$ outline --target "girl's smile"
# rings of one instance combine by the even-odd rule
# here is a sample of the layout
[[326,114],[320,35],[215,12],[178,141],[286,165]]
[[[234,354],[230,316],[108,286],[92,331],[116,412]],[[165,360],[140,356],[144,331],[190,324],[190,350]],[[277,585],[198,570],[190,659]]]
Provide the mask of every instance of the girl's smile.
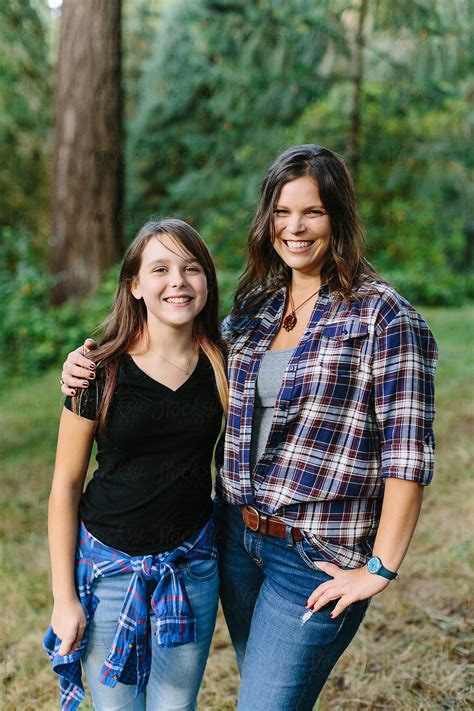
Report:
[[143,299],[147,309],[148,328],[165,325],[174,327],[189,326],[205,306],[208,294],[206,275],[202,266],[179,242],[170,235],[165,234],[157,238],[151,238],[143,251],[140,269],[132,284],[132,294],[137,299]]
[[175,295],[177,296],[172,296],[164,298],[164,301],[169,304],[180,307],[185,307],[190,305],[193,300],[193,297],[188,295]]

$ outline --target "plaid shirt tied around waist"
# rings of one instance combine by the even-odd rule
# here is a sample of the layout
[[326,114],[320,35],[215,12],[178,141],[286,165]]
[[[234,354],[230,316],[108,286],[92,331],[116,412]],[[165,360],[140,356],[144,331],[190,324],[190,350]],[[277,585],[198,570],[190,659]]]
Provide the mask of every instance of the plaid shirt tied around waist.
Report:
[[279,329],[286,303],[286,288],[281,289],[256,316],[236,322],[229,316],[223,323],[224,334],[229,342],[229,408],[222,466],[218,470],[217,490],[224,500],[233,505],[250,504],[266,514],[280,517],[287,525],[302,528],[307,539],[328,560],[347,567],[362,566],[371,550],[380,517],[384,477],[396,477],[426,485],[431,481],[433,470],[434,438],[432,427],[434,416],[434,375],[437,359],[437,345],[422,316],[389,285],[367,280],[357,291],[349,306],[340,302],[323,286],[307,327],[288,364],[275,405],[273,420],[266,447],[254,470],[250,472],[250,454],[256,382],[262,357]]
[[151,606],[156,616],[156,633],[159,647],[173,647],[196,641],[196,625],[179,564],[184,560],[217,558],[214,537],[214,527],[211,519],[194,539],[183,543],[171,551],[155,555],[131,556],[104,544],[91,535],[81,522],[76,553],[76,579],[79,598],[85,612],[87,627],[78,650],[65,656],[59,656],[58,651],[61,643],[50,626],[45,636],[43,644],[52,664],[52,668],[60,676],[60,702],[62,711],[72,711],[78,708],[84,696],[84,689],[81,678],[81,660],[88,643],[88,627],[99,601],[92,591],[94,579],[128,573],[133,573],[123,604],[110,650],[101,669],[100,682],[113,688],[118,682],[136,685],[136,696],[144,691],[149,677],[151,665],[151,649],[147,629],[149,622],[149,612],[146,581],[157,580],[157,585],[151,598]]

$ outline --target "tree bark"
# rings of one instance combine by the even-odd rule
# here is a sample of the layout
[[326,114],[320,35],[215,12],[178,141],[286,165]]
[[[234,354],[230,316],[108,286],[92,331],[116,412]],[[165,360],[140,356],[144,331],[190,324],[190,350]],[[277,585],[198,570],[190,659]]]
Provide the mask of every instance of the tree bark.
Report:
[[122,117],[121,66],[121,0],[64,0],[62,5],[55,105],[55,132],[53,206],[53,233],[51,241],[51,270],[58,280],[52,294],[52,303],[57,304],[72,298],[81,298],[89,293],[98,285],[103,271],[118,259],[123,249],[122,215],[123,209]]
[[350,118],[349,152],[349,156],[353,177],[356,184],[357,182],[360,163],[360,142],[361,120],[361,99],[364,71],[365,24],[368,6],[368,0],[360,0],[357,29],[353,50],[353,65],[354,69],[352,79],[352,92]]

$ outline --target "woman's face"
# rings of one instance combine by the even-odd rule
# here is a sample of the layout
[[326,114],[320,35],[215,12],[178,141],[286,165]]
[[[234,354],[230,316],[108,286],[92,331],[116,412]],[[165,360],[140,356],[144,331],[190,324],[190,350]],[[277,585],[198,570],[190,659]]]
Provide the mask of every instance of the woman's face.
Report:
[[330,242],[331,226],[330,219],[322,204],[317,184],[311,177],[301,177],[287,183],[283,186],[275,203],[273,221],[275,237],[273,247],[281,258],[291,269],[309,276],[318,276],[327,256]]
[[176,327],[190,325],[205,306],[208,294],[206,275],[202,266],[172,235],[160,235],[160,239],[156,237],[151,238],[142,253],[140,270],[132,285],[132,293],[135,298],[142,299],[146,305],[149,325],[152,323]]

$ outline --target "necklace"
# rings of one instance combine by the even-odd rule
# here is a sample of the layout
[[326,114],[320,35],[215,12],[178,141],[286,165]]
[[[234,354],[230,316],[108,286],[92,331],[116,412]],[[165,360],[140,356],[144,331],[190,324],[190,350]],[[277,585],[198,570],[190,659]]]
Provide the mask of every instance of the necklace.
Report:
[[319,294],[321,287],[318,290],[298,306],[295,309],[291,291],[289,295],[291,308],[291,312],[285,317],[282,323],[282,327],[288,332],[293,330],[297,323],[296,311],[300,309],[304,305],[311,299],[318,294]]
[[167,363],[173,367],[177,369],[186,375],[188,375],[190,371],[190,366],[195,354],[195,353],[194,349],[189,361],[186,370],[178,366],[167,359],[161,354],[154,351],[153,352],[150,348],[150,352],[158,356]]

